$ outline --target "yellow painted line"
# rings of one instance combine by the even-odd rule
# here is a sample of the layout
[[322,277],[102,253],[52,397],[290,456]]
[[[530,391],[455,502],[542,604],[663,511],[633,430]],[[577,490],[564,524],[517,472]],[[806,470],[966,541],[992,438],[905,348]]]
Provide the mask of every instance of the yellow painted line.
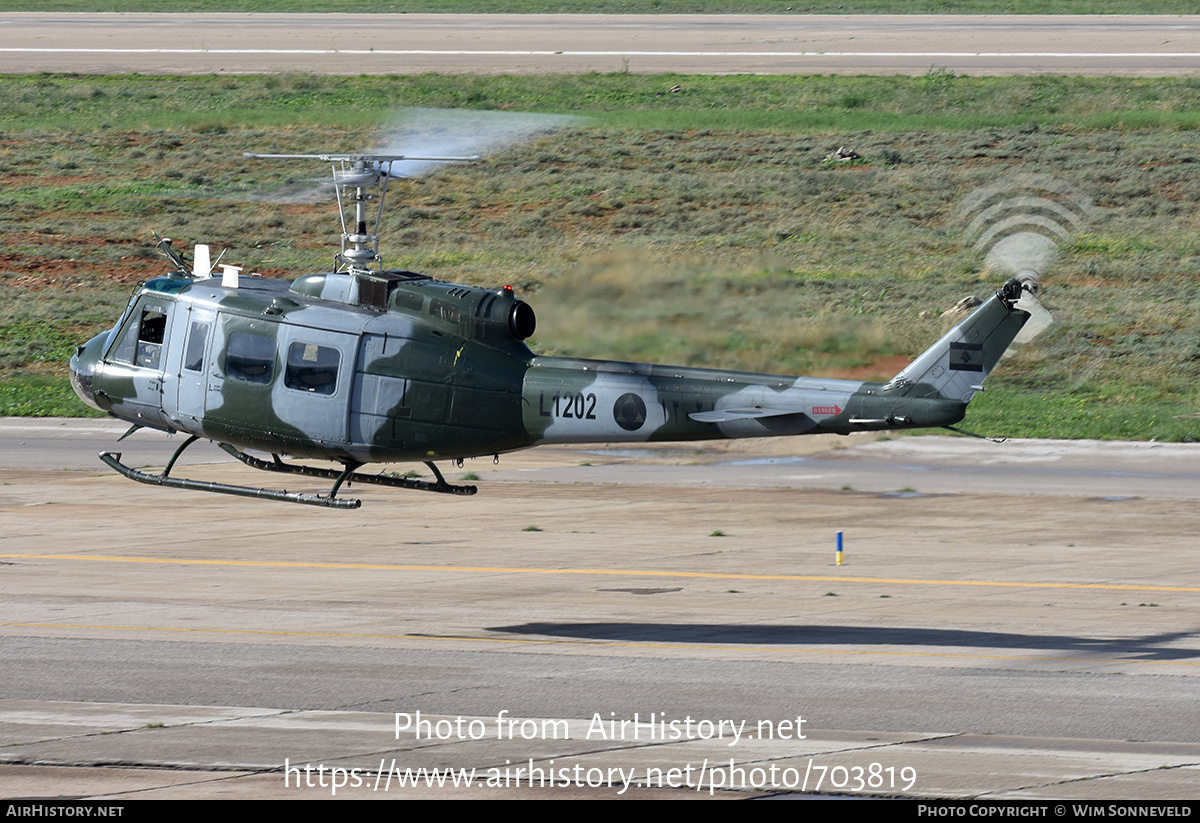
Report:
[[406,565],[339,563],[314,563],[273,561],[212,560],[57,554],[0,554],[0,558],[16,559],[72,560],[76,561],[274,568],[410,571],[467,573],[572,575],[590,575],[708,579],[858,583],[1051,589],[1068,589],[1200,593],[1200,587],[1122,584],[955,580],[805,575],[780,575],[649,570],[596,569],[554,569],[511,567]]
[[1080,658],[938,652],[888,651],[862,649],[790,648],[775,645],[764,646],[582,640],[483,637],[418,634],[414,635],[237,629],[71,624],[58,624],[15,622],[0,622],[1,627],[112,631],[153,632],[347,639],[425,641],[573,646],[673,650],[689,650],[830,655],[1038,661],[1067,662],[1091,664],[1132,663],[1200,667],[1200,661],[1150,660],[1131,658]]

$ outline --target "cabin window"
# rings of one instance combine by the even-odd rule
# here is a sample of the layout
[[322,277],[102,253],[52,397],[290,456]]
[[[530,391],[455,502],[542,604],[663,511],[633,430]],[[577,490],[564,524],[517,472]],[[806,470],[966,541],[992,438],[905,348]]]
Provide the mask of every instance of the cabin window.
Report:
[[285,385],[289,388],[324,395],[333,395],[336,389],[340,355],[337,349],[309,343],[293,342],[289,347],[285,379]]
[[205,322],[192,321],[190,328],[183,365],[184,370],[195,372],[202,371],[205,342],[208,334],[209,324]]
[[275,356],[275,341],[271,338],[240,332],[234,332],[230,334],[226,352],[225,371],[227,377],[238,379],[251,383],[268,384],[272,381]]

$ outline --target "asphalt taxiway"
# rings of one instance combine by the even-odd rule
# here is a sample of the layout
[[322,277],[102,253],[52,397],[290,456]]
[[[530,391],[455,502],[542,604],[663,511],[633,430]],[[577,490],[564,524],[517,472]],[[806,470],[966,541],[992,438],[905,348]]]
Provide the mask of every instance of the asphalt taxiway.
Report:
[[[374,488],[352,488],[364,507],[344,512],[136,485],[92,462],[125,428],[105,421],[0,421],[0,743],[0,794],[135,797],[679,796],[756,797],[801,790],[877,796],[1195,799],[1200,781],[1200,638],[1197,634],[1198,446],[1015,441],[1003,445],[936,436],[878,441],[808,438],[656,449],[542,449],[470,463],[447,476],[479,475],[480,493],[471,499]],[[270,485],[276,480],[197,447],[177,473],[202,479]],[[167,438],[141,431],[119,445],[133,464],[162,465]],[[844,534],[843,566],[834,559],[838,531]]]

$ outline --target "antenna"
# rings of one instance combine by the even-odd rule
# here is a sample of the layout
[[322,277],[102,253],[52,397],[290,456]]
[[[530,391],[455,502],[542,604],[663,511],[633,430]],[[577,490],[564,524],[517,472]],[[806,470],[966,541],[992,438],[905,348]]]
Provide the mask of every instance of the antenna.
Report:
[[206,244],[196,244],[194,248],[193,259],[194,259],[193,270],[193,276],[197,279],[205,279],[211,276],[212,267],[210,253],[210,247]]

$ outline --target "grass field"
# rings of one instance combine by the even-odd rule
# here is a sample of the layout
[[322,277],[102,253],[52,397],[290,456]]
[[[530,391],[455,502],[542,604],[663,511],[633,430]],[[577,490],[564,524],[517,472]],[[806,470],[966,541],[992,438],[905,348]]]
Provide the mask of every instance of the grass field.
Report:
[[[336,217],[329,206],[246,201],[247,195],[320,174],[321,168],[243,161],[241,151],[310,151],[365,148],[399,105],[561,112],[590,117],[554,137],[399,186],[383,245],[388,264],[463,282],[516,285],[539,312],[536,351],[798,373],[886,378],[945,330],[940,313],[968,293],[983,296],[1003,279],[973,246],[963,199],[998,180],[1061,180],[1095,204],[1046,275],[1045,303],[1058,322],[1008,359],[969,412],[966,427],[993,435],[1194,440],[1199,436],[1200,320],[1199,176],[1196,124],[1200,81],[1048,78],[966,78],[935,69],[920,78],[582,76],[529,78],[183,78],[43,76],[0,79],[0,414],[75,414],[82,410],[64,380],[64,363],[75,345],[113,322],[137,282],[164,270],[151,248],[150,231],[229,249],[225,259],[272,276],[328,267],[336,240]],[[850,163],[828,162],[825,156],[844,144],[863,156]]]

